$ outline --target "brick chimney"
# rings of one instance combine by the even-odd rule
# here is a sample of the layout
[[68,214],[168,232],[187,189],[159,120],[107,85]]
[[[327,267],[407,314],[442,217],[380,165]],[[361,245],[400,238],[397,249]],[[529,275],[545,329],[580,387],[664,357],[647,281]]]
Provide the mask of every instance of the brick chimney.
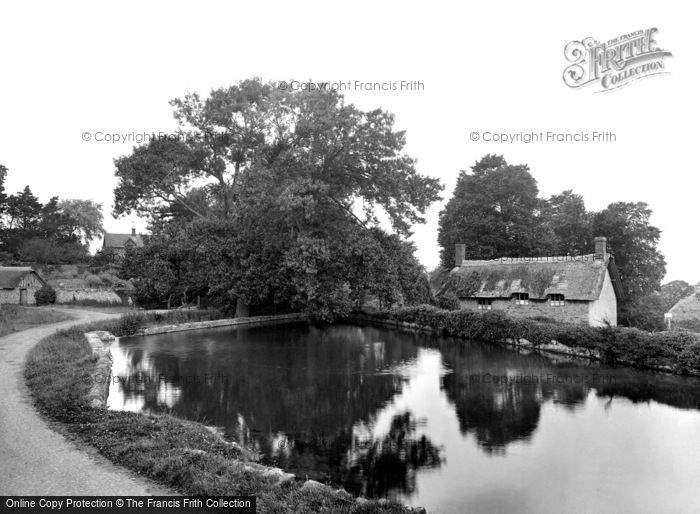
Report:
[[596,255],[603,255],[603,256],[607,254],[607,238],[605,237],[600,236],[595,238],[595,251]]
[[136,235],[136,231],[135,226],[132,225],[131,231],[131,235],[134,236]]
[[462,263],[465,257],[465,249],[466,245],[464,244],[455,244],[455,266],[461,266]]

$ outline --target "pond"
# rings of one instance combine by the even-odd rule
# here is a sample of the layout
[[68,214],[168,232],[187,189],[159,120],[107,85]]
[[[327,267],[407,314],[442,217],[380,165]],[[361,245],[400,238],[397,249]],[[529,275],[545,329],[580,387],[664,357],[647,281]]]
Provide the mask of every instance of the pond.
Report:
[[264,461],[295,473],[298,477],[330,482],[358,495],[392,498],[436,512],[700,512],[700,380],[523,353],[511,348],[380,328],[347,325],[315,326],[295,324],[285,326],[192,331],[121,339],[112,347],[114,379],[109,390],[110,409],[168,413],[220,427],[225,437],[256,448],[264,455]]

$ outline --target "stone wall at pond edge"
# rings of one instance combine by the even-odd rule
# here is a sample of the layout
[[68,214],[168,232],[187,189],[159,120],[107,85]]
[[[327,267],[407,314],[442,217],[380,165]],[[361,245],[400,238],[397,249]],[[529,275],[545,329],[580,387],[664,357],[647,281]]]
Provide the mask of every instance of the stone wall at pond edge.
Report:
[[56,289],[56,303],[60,304],[78,302],[94,302],[99,304],[118,305],[122,305],[122,300],[116,292],[110,289],[98,288],[88,288],[64,289],[60,287]]
[[[84,334],[92,350],[92,354],[98,359],[92,376],[86,378],[90,383],[90,390],[87,398],[92,407],[102,407],[106,405],[110,382],[112,361],[110,347],[115,338],[112,334],[106,331],[93,331]],[[149,335],[200,329],[234,326],[266,326],[306,321],[309,316],[299,313],[227,319],[154,326],[141,330],[134,335]]]
[[85,332],[85,336],[92,350],[92,353],[98,358],[93,375],[88,377],[89,382],[91,387],[87,397],[88,401],[92,407],[105,407],[109,390],[112,361],[110,350],[110,345],[116,339],[111,333],[104,331]]
[[183,323],[166,325],[160,325],[151,327],[138,331],[136,335],[149,335],[173,332],[201,329],[234,326],[250,326],[275,325],[308,320],[308,315],[300,313],[290,313],[277,315],[259,316],[236,318],[230,318],[215,320]]

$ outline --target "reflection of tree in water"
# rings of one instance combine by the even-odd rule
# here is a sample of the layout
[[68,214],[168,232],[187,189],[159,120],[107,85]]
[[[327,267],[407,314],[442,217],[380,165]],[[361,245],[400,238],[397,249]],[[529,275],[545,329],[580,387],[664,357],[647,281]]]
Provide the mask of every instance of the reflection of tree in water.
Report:
[[[400,390],[405,380],[389,371],[392,367],[414,360],[417,354],[417,345],[395,333],[386,333],[353,327],[318,328],[294,325],[281,332],[277,328],[221,333],[221,340],[209,353],[206,348],[183,359],[177,356],[177,347],[192,345],[187,337],[165,339],[160,347],[154,347],[147,357],[151,374],[164,376],[170,385],[178,385],[173,377],[200,379],[185,384],[173,409],[175,414],[192,419],[207,419],[210,423],[225,427],[229,436],[237,436],[242,418],[251,433],[266,434],[281,432],[294,435],[308,435],[309,445],[319,433],[326,438],[350,431],[356,422],[366,419]],[[123,394],[143,396],[148,410],[158,411],[167,408],[158,401],[158,383],[145,384],[126,384],[122,386]],[[132,365],[133,370],[143,368],[143,354]]]
[[392,491],[410,493],[414,491],[416,471],[420,468],[435,467],[441,464],[440,450],[424,435],[417,436],[417,423],[410,412],[404,412],[393,417],[388,434],[380,439],[368,438],[364,439],[356,438],[350,451],[350,459],[348,465],[350,476],[343,481],[347,487],[351,486],[354,492],[370,497],[381,497]]
[[[393,419],[388,435],[376,440],[368,435],[359,435],[357,428],[369,426],[391,398],[400,393],[406,381],[405,369],[415,362],[419,346],[439,341],[421,334],[339,325],[319,328],[302,325],[248,330],[208,332],[204,336],[186,333],[147,337],[127,349],[132,371],[141,370],[150,376],[164,375],[167,388],[159,382],[121,384],[125,396],[144,400],[146,409],[153,411],[171,410],[162,400],[169,387],[178,394],[172,405],[173,414],[223,427],[226,436],[254,446],[265,454],[268,461],[303,476],[344,485],[349,491],[380,496],[397,489],[411,493],[417,468],[440,465],[438,451],[427,439],[416,436],[416,423],[407,412]],[[622,396],[635,401],[653,400],[688,408],[700,408],[700,381],[621,369],[556,362],[538,355],[524,355],[500,346],[441,339],[440,346],[444,365],[451,371],[442,378],[442,388],[455,408],[462,433],[471,433],[486,452],[503,453],[509,443],[529,438],[538,427],[542,402],[551,401],[565,409],[579,409],[592,386],[600,396]],[[486,374],[495,377],[598,374],[609,379],[598,384],[510,381],[495,383],[472,379]],[[176,384],[171,377],[200,377],[198,381]]]
[[[418,350],[415,337],[399,332],[349,326],[317,327],[295,326],[282,332],[277,329],[262,329],[234,332],[222,332],[222,340],[215,345],[201,345],[202,351],[192,353],[190,337],[165,337],[149,347],[149,352],[129,351],[131,368],[166,377],[171,386],[175,384],[172,377],[212,377],[212,380],[190,381],[180,388],[178,400],[171,410],[176,415],[223,427],[227,436],[258,449],[266,456],[266,461],[303,476],[345,485],[348,489],[382,491],[383,483],[409,488],[410,478],[400,476],[422,465],[431,465],[438,453],[427,440],[412,440],[415,423],[406,416],[396,419],[386,439],[362,448],[362,459],[352,452],[355,425],[368,425],[390,399],[400,392],[406,380],[399,370],[415,360]],[[153,411],[169,410],[162,402],[162,386],[155,382],[145,384],[122,384],[124,395],[143,397],[146,409]],[[391,452],[393,447],[400,453],[393,462]],[[375,473],[388,473],[387,478],[373,477]],[[185,359],[178,354],[188,351]]]
[[527,439],[533,434],[539,423],[541,403],[550,399],[572,410],[585,399],[586,389],[582,384],[546,382],[539,379],[558,372],[540,356],[526,356],[491,345],[482,345],[471,343],[454,344],[443,348],[444,363],[453,371],[442,378],[442,385],[449,399],[455,405],[461,432],[474,434],[480,446],[489,453],[503,453],[507,444],[515,441]]
[[481,446],[488,452],[498,452],[508,443],[529,437],[535,430],[539,421],[540,407],[534,388],[510,384],[502,386],[495,386],[487,384],[470,384],[466,385],[458,383],[459,379],[455,374],[444,378],[444,385],[450,400],[455,403],[461,431],[465,433],[472,432]]
[[654,401],[685,409],[700,409],[700,379],[693,377],[684,377],[626,369],[612,369],[603,374],[599,384],[594,385],[598,396],[611,398],[618,397],[626,398],[635,403]]
[[[548,358],[535,354],[525,355],[501,346],[462,342],[443,345],[442,350],[445,364],[453,371],[443,378],[443,387],[449,399],[455,404],[462,433],[473,433],[481,446],[488,452],[501,453],[509,443],[530,438],[539,423],[541,403],[551,401],[565,409],[574,410],[580,407],[591,389],[600,397],[620,397],[636,402],[655,401],[682,408],[700,408],[700,379],[660,374],[625,368],[613,368],[583,361],[557,363]],[[492,378],[489,383],[482,378],[486,375]],[[522,377],[534,377],[535,380],[525,381]],[[499,377],[498,383],[494,383],[493,377]],[[500,380],[503,376],[512,380]]]

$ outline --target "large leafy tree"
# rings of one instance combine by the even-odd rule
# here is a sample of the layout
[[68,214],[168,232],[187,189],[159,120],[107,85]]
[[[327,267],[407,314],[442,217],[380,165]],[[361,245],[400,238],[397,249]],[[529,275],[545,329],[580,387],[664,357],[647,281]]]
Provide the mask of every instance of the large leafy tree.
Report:
[[669,310],[682,299],[688,297],[696,292],[696,288],[685,281],[680,280],[676,280],[661,286],[660,294],[664,305],[664,310],[665,312]]
[[[133,210],[143,213],[170,213],[173,209],[182,210],[195,217],[230,217],[234,215],[246,175],[258,175],[272,184],[283,184],[287,201],[313,201],[323,205],[332,205],[353,217],[356,201],[363,205],[362,222],[376,222],[374,206],[382,207],[395,227],[406,234],[411,223],[423,221],[422,214],[437,197],[441,188],[437,180],[423,176],[416,171],[414,160],[404,153],[405,133],[393,129],[394,116],[381,110],[363,111],[344,103],[342,96],[332,91],[298,92],[281,91],[258,80],[249,80],[228,88],[215,90],[204,100],[196,93],[171,101],[182,130],[181,139],[154,140],[115,162],[118,185],[115,191],[115,213],[119,215]],[[205,202],[196,202],[191,195],[196,186],[205,198]]]
[[6,196],[4,192],[4,183],[8,170],[0,164],[0,217],[1,224],[0,239],[2,243],[3,259],[7,260],[16,259],[41,263],[71,263],[85,261],[89,255],[87,244],[82,244],[102,231],[102,220],[101,205],[87,200],[66,200],[60,201],[58,197],[52,197],[45,205],[35,196],[29,186],[14,195]]
[[57,207],[62,216],[62,227],[67,237],[80,241],[88,242],[104,233],[103,222],[102,204],[90,200],[80,199],[65,199],[59,201]]
[[570,190],[566,190],[559,194],[551,196],[548,200],[543,202],[543,217],[555,240],[555,254],[560,255],[580,255],[592,252],[593,235],[591,231],[591,217],[586,209],[583,197]]
[[626,294],[618,303],[618,318],[622,324],[653,330],[663,328],[664,301],[659,293],[662,280],[665,274],[665,259],[657,248],[661,231],[650,223],[651,211],[644,202],[617,202],[611,204],[605,209],[595,214],[593,218],[593,233],[607,237],[610,251],[614,254],[616,263],[622,276],[622,286]]
[[440,214],[438,239],[441,249],[441,264],[447,269],[454,265],[454,244],[463,242],[466,246],[466,257],[473,259],[486,259],[504,256],[535,255],[548,251],[551,244],[541,219],[541,202],[538,196],[538,186],[527,165],[509,165],[501,155],[486,155],[472,167],[470,172],[461,170],[453,196]]
[[650,224],[651,211],[645,202],[617,202],[611,204],[605,209],[595,214],[593,218],[592,231],[598,236],[605,236],[608,240],[609,249],[614,254],[616,263],[622,275],[622,283],[629,298],[638,298],[659,291],[665,272],[665,259],[657,248],[661,232],[658,228]]
[[225,301],[257,304],[293,302],[327,319],[346,311],[366,292],[388,299],[403,296],[395,293],[400,275],[380,272],[383,260],[397,261],[406,254],[386,251],[382,232],[377,230],[379,213],[383,211],[399,235],[408,235],[411,224],[422,221],[422,215],[441,190],[438,181],[417,173],[413,160],[404,153],[405,135],[393,129],[393,116],[380,110],[366,112],[346,103],[334,91],[285,93],[255,79],[212,92],[205,100],[194,94],[171,102],[182,128],[181,140],[152,141],[115,162],[119,182],[115,192],[115,214],[133,211],[150,214],[154,233],[166,232],[173,223],[181,233],[192,229],[193,237],[183,245],[202,237],[206,251],[201,253],[210,293]]
[[136,287],[136,300],[144,306],[153,307],[185,304],[208,292],[205,261],[207,246],[211,242],[202,230],[205,227],[185,226],[181,229],[173,224],[164,227],[162,231],[147,238],[147,243],[143,249],[128,249],[121,267],[121,276],[125,279],[133,279]]

